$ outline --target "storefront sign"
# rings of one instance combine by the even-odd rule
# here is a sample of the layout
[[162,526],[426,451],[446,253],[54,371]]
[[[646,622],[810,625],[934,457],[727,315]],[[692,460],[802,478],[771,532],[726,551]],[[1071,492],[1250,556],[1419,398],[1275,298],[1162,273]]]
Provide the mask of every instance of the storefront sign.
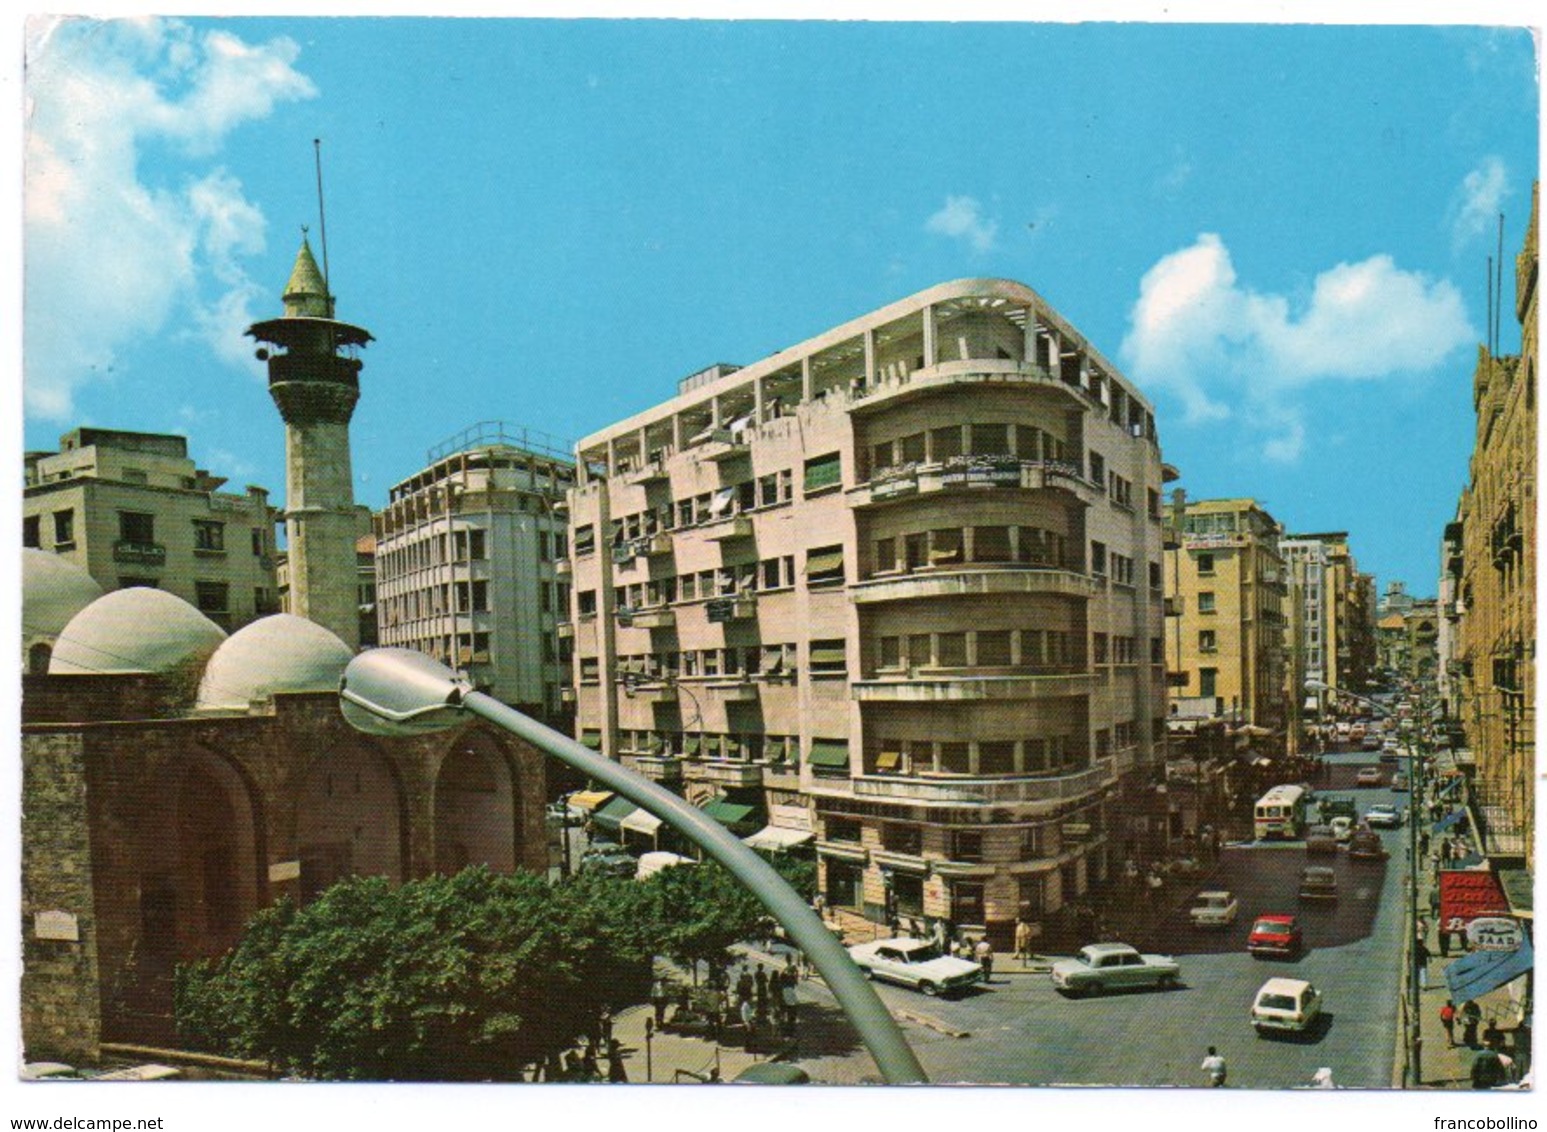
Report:
[[75,914],[54,910],[36,913],[34,921],[34,937],[39,940],[71,942],[80,942],[78,918]]
[[1472,947],[1479,950],[1500,951],[1516,951],[1524,938],[1519,922],[1511,917],[1494,916],[1474,918],[1466,927],[1467,938]]

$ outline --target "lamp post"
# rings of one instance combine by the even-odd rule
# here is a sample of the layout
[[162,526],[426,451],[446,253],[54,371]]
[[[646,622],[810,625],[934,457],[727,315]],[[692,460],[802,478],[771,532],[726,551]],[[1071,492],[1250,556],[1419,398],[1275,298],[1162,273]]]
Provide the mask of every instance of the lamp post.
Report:
[[584,773],[679,831],[722,865],[755,894],[820,972],[888,1084],[926,1083],[927,1076],[890,1013],[839,942],[800,897],[769,865],[712,818],[670,791],[472,687],[445,666],[423,654],[408,649],[382,648],[360,653],[351,660],[340,683],[341,709],[347,721],[364,732],[397,736],[429,732],[456,725],[470,715],[484,719]]
[[[1422,812],[1425,721],[1424,693],[1420,688],[1418,709],[1419,725],[1409,759],[1409,782],[1408,833],[1410,864],[1409,889],[1409,915],[1411,930],[1403,955],[1412,953],[1419,916],[1419,900],[1418,895],[1421,866],[1418,835]],[[1408,993],[1411,1081],[1414,1086],[1422,1085],[1422,1045],[1420,983],[1415,970],[1408,969]],[[1305,686],[1307,690],[1332,692],[1362,702],[1387,718],[1391,713],[1384,706],[1364,696],[1334,687],[1320,680],[1308,680]]]

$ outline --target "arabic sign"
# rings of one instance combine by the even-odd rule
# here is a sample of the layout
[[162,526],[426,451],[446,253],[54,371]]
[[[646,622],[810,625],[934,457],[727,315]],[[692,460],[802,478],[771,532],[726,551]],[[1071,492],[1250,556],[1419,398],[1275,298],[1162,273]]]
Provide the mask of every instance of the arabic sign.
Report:
[[1519,948],[1523,939],[1520,923],[1512,917],[1491,916],[1474,918],[1466,927],[1467,938],[1472,947],[1479,950],[1500,951],[1513,951]]
[[1508,903],[1498,882],[1491,872],[1466,870],[1445,870],[1440,873],[1440,925],[1443,930],[1453,932],[1465,931],[1472,921],[1486,917],[1506,917],[1509,911]]

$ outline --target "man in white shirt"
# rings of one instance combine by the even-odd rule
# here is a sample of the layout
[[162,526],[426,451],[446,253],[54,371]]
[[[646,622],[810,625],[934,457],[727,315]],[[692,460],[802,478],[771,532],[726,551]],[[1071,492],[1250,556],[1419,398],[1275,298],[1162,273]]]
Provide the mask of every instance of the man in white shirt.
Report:
[[1212,1087],[1221,1087],[1225,1085],[1227,1073],[1227,1069],[1225,1059],[1219,1055],[1215,1047],[1209,1046],[1207,1054],[1199,1067],[1208,1073]]

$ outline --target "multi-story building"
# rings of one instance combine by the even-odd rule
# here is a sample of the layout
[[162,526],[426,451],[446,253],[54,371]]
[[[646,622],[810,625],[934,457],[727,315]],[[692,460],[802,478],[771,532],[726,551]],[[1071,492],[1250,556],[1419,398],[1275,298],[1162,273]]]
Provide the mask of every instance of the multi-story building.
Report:
[[560,503],[574,482],[574,464],[559,443],[545,436],[485,421],[430,451],[426,468],[391,488],[388,505],[375,516],[375,603],[380,644],[418,649],[458,669],[479,688],[528,713],[558,724],[569,717],[563,697],[570,676],[559,633],[566,630],[569,599],[567,530]]
[[1516,261],[1514,313],[1521,326],[1520,355],[1511,358],[1481,347],[1473,379],[1477,431],[1469,484],[1463,495],[1455,532],[1461,549],[1460,602],[1460,652],[1467,714],[1464,719],[1475,763],[1473,798],[1484,849],[1498,870],[1533,862],[1534,800],[1535,507],[1537,438],[1535,384],[1538,350],[1536,290],[1538,269],[1537,195],[1534,191],[1531,216],[1524,246]]
[[1299,594],[1303,659],[1291,658],[1290,671],[1303,673],[1302,690],[1305,682],[1321,683],[1336,691],[1309,692],[1306,703],[1307,710],[1326,711],[1334,706],[1337,691],[1363,696],[1370,690],[1376,662],[1375,591],[1373,575],[1360,573],[1350,550],[1346,531],[1288,535],[1280,541],[1280,550],[1294,574]]
[[1436,680],[1444,718],[1452,729],[1464,729],[1466,714],[1463,693],[1465,682],[1462,676],[1461,636],[1460,628],[1465,609],[1461,594],[1464,566],[1464,526],[1458,509],[1457,518],[1446,525],[1441,542],[1441,568],[1438,585],[1438,608]]
[[186,600],[222,627],[231,631],[278,609],[274,553],[275,514],[264,488],[248,486],[244,495],[220,491],[226,480],[194,466],[185,437],[81,427],[61,436],[59,452],[26,454],[23,502],[23,544],[53,552],[85,569],[105,591],[142,585],[162,588]]
[[1018,917],[1046,926],[1107,873],[1108,857],[1146,851],[1143,841],[1170,834],[1147,801],[1164,734],[1161,460],[1151,405],[1033,290],[1006,280],[962,280],[929,289],[740,369],[720,364],[681,382],[675,398],[583,440],[571,510],[578,732],[582,740],[680,789],[733,821],[767,819],[794,839],[815,832],[821,885],[830,904],[880,921],[893,916],[979,926],[1005,944]]
[[1180,531],[1166,550],[1167,618],[1167,669],[1172,675],[1170,706],[1172,715],[1249,724],[1279,732],[1288,722],[1285,700],[1285,564],[1277,546],[1283,528],[1252,499],[1187,501],[1180,519]]

